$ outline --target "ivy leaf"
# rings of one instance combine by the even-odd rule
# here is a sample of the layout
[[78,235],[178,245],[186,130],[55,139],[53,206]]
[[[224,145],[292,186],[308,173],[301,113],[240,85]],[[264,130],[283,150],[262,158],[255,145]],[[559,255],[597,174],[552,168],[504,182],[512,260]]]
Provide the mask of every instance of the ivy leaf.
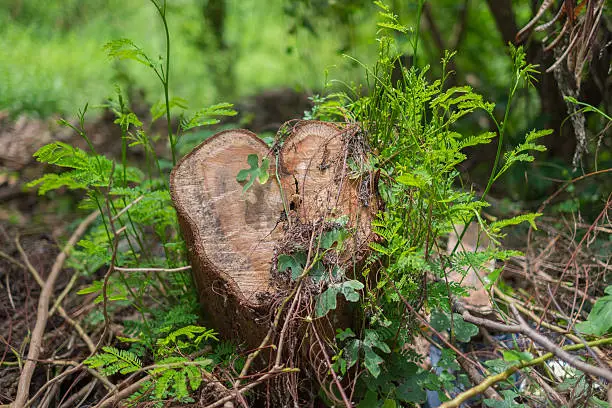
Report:
[[337,332],[336,337],[339,341],[343,341],[349,338],[353,338],[357,335],[353,332],[351,328],[348,328],[344,330],[340,329],[337,329],[336,332]]
[[322,234],[321,239],[321,248],[326,249],[330,249],[336,242],[337,244],[336,249],[341,251],[344,240],[349,234],[343,229],[333,229]]
[[380,366],[384,360],[369,347],[364,347],[365,356],[364,360],[364,364],[367,369],[373,377],[377,378],[380,374],[381,371]]
[[489,360],[484,362],[484,365],[488,367],[493,373],[498,374],[503,372],[511,367],[515,365],[515,364],[506,361],[502,359],[495,359],[493,360]]
[[367,329],[365,332],[364,341],[364,345],[367,347],[375,347],[379,349],[385,353],[390,353],[391,351],[389,347],[385,342],[380,339],[380,335],[374,330]]
[[439,309],[434,309],[431,314],[430,323],[434,329],[440,332],[446,331],[450,329],[450,322],[449,315],[445,313]]
[[306,262],[306,257],[304,253],[299,252],[293,255],[289,255],[283,254],[278,257],[278,271],[283,272],[290,268],[291,270],[291,276],[292,280],[296,280],[302,273],[304,266]]
[[478,327],[471,323],[464,321],[461,315],[455,313],[453,314],[454,332],[455,336],[458,341],[466,343],[470,341],[470,339],[478,333]]
[[317,283],[323,281],[327,276],[325,266],[321,263],[323,262],[318,261],[313,266],[309,272],[309,274],[312,278],[315,283]]
[[406,402],[410,402],[419,404],[425,402],[427,399],[427,395],[425,391],[425,387],[421,386],[421,376],[415,372],[411,375],[407,375],[405,381],[401,383],[397,389],[396,394],[399,399]]
[[348,367],[352,367],[358,360],[359,356],[359,351],[361,347],[362,342],[357,339],[353,339],[349,342],[345,348],[346,352],[346,357],[349,364]]
[[352,302],[358,302],[360,297],[357,291],[363,289],[364,285],[360,282],[356,280],[350,280],[342,283],[340,289],[342,294],[343,294],[347,301]]
[[315,308],[315,313],[316,317],[320,317],[324,316],[331,310],[336,310],[337,304],[336,297],[339,291],[339,287],[335,285],[331,285],[327,290],[317,297]]
[[576,324],[576,328],[583,333],[599,336],[606,334],[612,329],[612,284],[605,289],[606,295],[603,296],[596,301],[586,321]]
[[317,299],[315,307],[315,311],[316,317],[321,317],[326,315],[331,310],[335,310],[337,306],[336,296],[341,292],[348,302],[355,302],[359,301],[360,297],[357,291],[363,289],[363,284],[356,280],[351,280],[340,283],[342,284],[333,284],[328,287],[326,291],[321,294]]
[[456,361],[456,353],[452,350],[444,347],[441,351],[441,355],[437,365],[438,367],[443,368],[450,371],[455,370],[457,371],[461,369],[460,365]]
[[[461,315],[454,313],[452,323],[453,328],[456,339],[461,342],[469,342],[471,338],[478,333],[478,327],[472,324],[464,321]],[[450,314],[446,313],[438,309],[432,311],[430,322],[432,327],[438,331],[446,331],[451,329],[451,323]]]
[[242,182],[247,181],[243,188],[243,194],[253,185],[254,181],[258,178],[260,184],[265,184],[269,178],[268,167],[269,169],[269,158],[263,158],[260,167],[259,164],[259,157],[255,154],[249,154],[247,160],[248,165],[249,163],[250,169],[241,169],[236,178],[237,182]]
[[359,402],[358,408],[377,408],[378,406],[378,397],[376,392],[371,390],[368,390],[365,397]]

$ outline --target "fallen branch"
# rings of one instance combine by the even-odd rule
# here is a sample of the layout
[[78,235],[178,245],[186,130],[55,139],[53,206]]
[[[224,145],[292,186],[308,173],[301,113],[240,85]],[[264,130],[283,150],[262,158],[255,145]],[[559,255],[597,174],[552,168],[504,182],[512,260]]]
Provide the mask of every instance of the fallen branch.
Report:
[[[557,346],[548,339],[529,326],[519,313],[514,304],[510,304],[510,308],[519,324],[512,325],[496,322],[486,319],[473,316],[467,310],[463,311],[462,316],[465,321],[497,331],[522,334],[528,337],[547,351],[581,371],[599,377],[605,378],[607,381],[612,382],[612,371],[583,362],[579,358],[564,351],[564,349]],[[612,342],[612,338],[606,340]],[[587,346],[581,344],[582,348]],[[592,345],[587,343],[589,347]]]
[[[459,394],[453,399],[442,404],[439,408],[455,408],[467,400],[483,393],[488,388],[493,386],[497,383],[507,379],[516,372],[524,368],[540,364],[555,356],[552,352],[550,352],[530,361],[521,363],[511,367],[499,374],[487,378],[479,384]],[[588,342],[586,345],[592,347],[612,344],[612,338],[607,338]],[[584,349],[586,344],[576,344],[574,345],[567,346],[560,348],[563,352]]]

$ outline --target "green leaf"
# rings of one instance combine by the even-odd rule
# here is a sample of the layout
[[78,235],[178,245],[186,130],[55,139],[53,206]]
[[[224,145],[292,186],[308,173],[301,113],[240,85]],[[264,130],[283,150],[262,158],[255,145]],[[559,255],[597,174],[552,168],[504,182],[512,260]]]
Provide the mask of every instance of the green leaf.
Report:
[[499,233],[502,228],[509,226],[518,225],[524,222],[528,222],[533,229],[537,230],[537,227],[535,223],[535,219],[541,216],[541,213],[527,213],[529,214],[524,214],[507,219],[502,220],[491,223],[489,227],[492,233]]
[[478,334],[478,327],[471,323],[464,321],[461,315],[455,313],[454,315],[453,313],[454,333],[457,340],[464,343],[469,342],[472,337]]
[[[172,383],[172,381],[178,373],[174,370],[165,370],[158,380],[157,379],[155,387],[154,394],[157,399],[162,399],[168,391]],[[178,381],[181,381],[183,379],[177,378]]]
[[406,379],[398,385],[396,392],[397,398],[405,402],[412,403],[425,403],[427,396],[425,388],[422,384],[423,376],[418,374],[418,368],[415,367],[414,371],[409,372],[405,374]]
[[360,282],[356,280],[350,280],[342,283],[340,287],[340,291],[344,296],[347,301],[352,302],[358,302],[360,298],[360,294],[356,291],[363,289],[364,285]]
[[606,295],[599,298],[595,303],[586,321],[576,324],[576,328],[583,333],[597,336],[601,336],[608,333],[612,330],[612,285],[608,285],[605,290]]
[[422,170],[416,170],[404,173],[397,178],[397,182],[410,187],[414,187],[422,189],[427,187],[431,185],[433,179],[430,174]]
[[[152,106],[150,110],[152,118],[152,123],[158,119],[166,114],[166,103],[164,99],[157,102]],[[169,100],[168,104],[170,109],[178,108],[184,110],[188,109],[188,103],[185,99],[178,97],[174,97]]]
[[292,280],[296,280],[302,274],[306,261],[306,256],[303,252],[299,252],[292,255],[288,255],[284,254],[278,256],[278,272],[284,272],[290,268],[291,270],[291,276]]
[[345,239],[348,235],[347,231],[343,229],[332,229],[334,230],[324,232],[321,236],[321,241],[320,246],[324,249],[330,249],[336,243],[336,250],[340,251],[342,249],[343,243]]
[[376,392],[372,390],[367,390],[366,395],[359,403],[357,407],[360,408],[378,408],[378,397]]
[[186,131],[196,127],[212,125],[219,123],[221,121],[216,117],[221,116],[234,116],[238,113],[233,109],[233,104],[229,103],[219,103],[197,111],[191,117],[181,121],[181,126],[184,131]]
[[391,351],[389,347],[380,337],[380,334],[376,330],[366,329],[363,342],[366,348],[370,347],[371,348],[375,347],[385,353],[390,353]]
[[336,329],[337,335],[336,333],[336,337],[340,342],[344,341],[349,338],[353,338],[357,335],[353,332],[351,328],[348,328],[344,330],[340,329]]
[[259,179],[259,184],[265,184],[269,177],[268,171],[269,165],[269,158],[263,158],[260,167],[259,164],[259,157],[255,154],[248,154],[247,162],[251,168],[240,170],[236,177],[237,182],[242,182],[247,181],[243,188],[243,193],[245,193],[253,184],[256,179]]
[[397,405],[395,400],[390,399],[386,399],[383,403],[381,407],[382,408],[396,408]]
[[318,296],[315,306],[315,313],[316,317],[321,317],[326,315],[331,310],[335,310],[337,306],[336,296],[341,292],[348,302],[355,302],[359,301],[360,297],[359,293],[355,291],[363,289],[363,284],[356,280],[350,280],[337,284],[332,284],[322,294]]
[[380,374],[381,371],[380,366],[384,360],[369,347],[365,347],[364,350],[365,354],[364,363],[365,366],[373,377],[377,378]]
[[502,359],[495,359],[493,360],[489,360],[484,362],[485,365],[489,368],[496,374],[502,373],[503,372],[511,367],[515,365],[515,364],[506,361]]
[[337,304],[336,297],[340,289],[335,285],[331,285],[327,290],[320,294],[317,298],[315,306],[315,317],[322,317],[326,315],[330,310],[336,310]]
[[433,309],[430,318],[430,323],[434,329],[440,332],[444,332],[445,331],[450,330],[450,319],[448,314],[439,309]]
[[533,355],[531,353],[527,352],[522,352],[514,350],[505,350],[502,354],[505,361],[510,362],[518,362],[529,361],[533,359]]
[[104,49],[109,57],[121,60],[127,59],[136,61],[151,68],[152,66],[150,60],[144,52],[130,40],[125,38],[123,39],[114,40],[105,44]]

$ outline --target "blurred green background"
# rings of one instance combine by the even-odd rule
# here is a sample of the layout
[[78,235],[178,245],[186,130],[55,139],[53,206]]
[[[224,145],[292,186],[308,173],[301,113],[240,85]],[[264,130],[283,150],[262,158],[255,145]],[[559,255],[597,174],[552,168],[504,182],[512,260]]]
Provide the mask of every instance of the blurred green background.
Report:
[[[378,8],[373,2],[362,0],[269,0],[169,0],[167,13],[171,38],[171,95],[185,98],[193,109],[220,102],[240,103],[248,97],[272,89],[287,88],[304,95],[351,89],[352,85],[365,82],[366,75],[362,64],[369,65],[376,61]],[[160,100],[162,94],[159,82],[146,67],[126,61],[109,61],[102,46],[112,39],[129,38],[152,57],[164,53],[164,35],[155,8],[146,0],[0,0],[0,109],[15,117],[23,114],[33,117],[65,116],[70,118],[87,102],[92,106],[99,105],[114,93],[114,85],[118,83],[134,103],[146,107]],[[445,49],[458,50],[452,68],[451,85],[469,85],[497,105],[496,112],[501,119],[506,106],[511,77],[511,63],[506,45],[535,14],[541,2],[529,0],[464,0],[398,1],[386,2],[411,30],[409,34],[398,39],[405,66],[430,67],[428,75],[433,80],[441,74],[440,59]],[[514,198],[530,199],[548,192],[554,183],[587,171],[611,167],[610,137],[602,137],[610,123],[598,115],[586,115],[589,152],[577,167],[572,162],[577,138],[568,120],[568,110],[553,74],[540,75],[537,88],[519,90],[507,122],[506,150],[516,145],[530,129],[550,127],[556,132],[545,141],[550,150],[534,166],[518,168],[504,180]],[[610,78],[596,69],[598,65],[610,64],[610,9],[606,7],[596,41],[604,45],[584,72],[584,80],[578,99],[597,106],[604,112],[610,108]],[[555,61],[552,53],[542,53],[544,33],[534,33],[526,44],[529,62],[539,64],[542,72]],[[464,166],[476,179],[487,174],[493,152],[484,151]],[[492,129],[485,116],[473,115],[459,131],[476,133]],[[556,13],[557,5],[544,15],[543,22]],[[102,110],[90,110],[89,119],[102,114]]]

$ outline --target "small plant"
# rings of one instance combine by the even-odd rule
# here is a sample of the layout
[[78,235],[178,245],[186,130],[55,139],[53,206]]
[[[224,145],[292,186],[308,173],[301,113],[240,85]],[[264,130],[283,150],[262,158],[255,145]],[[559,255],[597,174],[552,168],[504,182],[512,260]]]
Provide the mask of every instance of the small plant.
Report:
[[259,165],[259,157],[255,154],[249,154],[247,160],[250,167],[249,169],[243,169],[237,174],[236,179],[239,182],[245,182],[243,189],[243,193],[247,191],[257,179],[262,186],[268,181],[269,177],[268,171],[269,165],[269,158],[266,157],[261,159],[261,165]]

